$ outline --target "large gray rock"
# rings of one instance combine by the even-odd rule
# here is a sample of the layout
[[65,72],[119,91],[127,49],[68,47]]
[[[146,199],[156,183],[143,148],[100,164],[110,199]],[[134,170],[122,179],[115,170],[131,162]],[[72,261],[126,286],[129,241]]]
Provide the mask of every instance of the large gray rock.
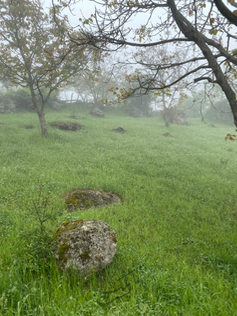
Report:
[[105,222],[97,220],[86,220],[81,219],[62,223],[55,233],[54,237],[56,238],[56,245],[55,256],[58,268],[67,272],[69,269],[73,269],[75,273],[79,273],[82,275],[87,275],[96,271],[103,269],[111,263],[116,252],[117,243],[116,232],[110,229],[109,225]]
[[90,113],[91,115],[99,117],[104,117],[104,112],[98,108],[96,107],[94,108],[90,111]]

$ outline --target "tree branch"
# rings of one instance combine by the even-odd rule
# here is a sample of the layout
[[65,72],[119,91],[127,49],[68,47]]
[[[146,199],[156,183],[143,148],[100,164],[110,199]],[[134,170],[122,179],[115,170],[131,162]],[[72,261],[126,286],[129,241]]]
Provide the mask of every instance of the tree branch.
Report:
[[194,83],[196,83],[200,81],[207,80],[208,80],[208,82],[212,83],[216,83],[218,82],[214,80],[209,77],[198,77],[200,78],[195,78],[194,81]]
[[[229,21],[233,24],[237,26],[237,17],[232,11],[228,9],[222,1],[223,0],[213,0],[221,14]],[[233,5],[231,1],[229,2]],[[237,8],[237,5],[236,6]]]

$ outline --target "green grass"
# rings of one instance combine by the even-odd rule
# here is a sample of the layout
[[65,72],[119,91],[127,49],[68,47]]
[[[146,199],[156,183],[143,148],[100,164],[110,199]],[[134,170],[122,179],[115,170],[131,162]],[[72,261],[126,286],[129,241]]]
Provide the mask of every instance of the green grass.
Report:
[[[158,118],[130,118],[118,113],[107,113],[104,119],[92,117],[85,111],[78,111],[77,115],[88,117],[80,123],[86,128],[77,132],[61,131],[50,127],[49,123],[56,120],[78,122],[68,118],[70,112],[50,112],[46,114],[49,138],[41,138],[39,123],[36,115],[32,113],[5,114],[0,116],[0,148],[0,298],[0,315],[33,315],[47,316],[65,315],[178,315],[182,316],[199,315],[237,315],[237,242],[236,159],[237,147],[235,142],[224,142],[225,134],[234,132],[232,127],[221,125],[211,128],[197,120],[190,120],[188,126],[171,126],[167,129]],[[35,241],[26,234],[40,227],[24,208],[23,196],[36,198],[38,184],[48,184],[51,193],[60,199],[54,204],[59,210],[58,218],[48,223],[48,229],[55,230],[62,221],[81,218],[105,220],[117,233],[118,245],[114,261],[106,270],[86,278],[68,277],[59,273],[53,260],[46,266],[35,269],[31,251]],[[109,207],[71,213],[62,212],[63,203],[59,197],[73,188],[86,188],[106,190],[122,195],[125,203]],[[126,134],[110,134],[110,130],[120,126],[127,130]],[[26,130],[20,127],[29,124],[35,125],[35,130]],[[173,137],[162,136],[168,131]]]

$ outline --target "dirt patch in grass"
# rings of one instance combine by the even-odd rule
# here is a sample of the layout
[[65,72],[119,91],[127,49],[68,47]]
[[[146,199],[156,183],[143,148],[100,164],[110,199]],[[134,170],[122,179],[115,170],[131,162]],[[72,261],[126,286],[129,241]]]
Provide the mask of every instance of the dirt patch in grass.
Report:
[[109,205],[113,205],[120,202],[123,202],[123,198],[119,195],[108,191],[104,191],[88,189],[72,189],[70,192],[63,196],[65,200],[67,207],[68,211],[71,212],[78,210],[76,209],[84,210],[89,209],[93,207],[97,208]]

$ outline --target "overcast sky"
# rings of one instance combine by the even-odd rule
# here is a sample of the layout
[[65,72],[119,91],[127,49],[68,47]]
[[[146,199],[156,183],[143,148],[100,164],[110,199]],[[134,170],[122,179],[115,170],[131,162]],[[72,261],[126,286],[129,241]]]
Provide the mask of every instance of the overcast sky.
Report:
[[[79,18],[83,18],[83,14],[85,18],[89,18],[91,14],[95,13],[95,6],[100,7],[100,6],[93,1],[87,0],[81,0],[74,6],[73,7],[73,14],[66,8],[62,13],[68,15],[69,20],[72,26],[75,26],[79,24]],[[135,28],[139,28],[142,24],[146,23],[148,15],[143,13],[138,16],[134,17],[133,18],[130,23],[129,26]],[[44,4],[44,8],[49,9],[52,5],[52,0],[43,0]],[[54,3],[57,4],[57,0],[54,0]],[[153,23],[155,19],[155,17],[154,16],[153,19]]]

